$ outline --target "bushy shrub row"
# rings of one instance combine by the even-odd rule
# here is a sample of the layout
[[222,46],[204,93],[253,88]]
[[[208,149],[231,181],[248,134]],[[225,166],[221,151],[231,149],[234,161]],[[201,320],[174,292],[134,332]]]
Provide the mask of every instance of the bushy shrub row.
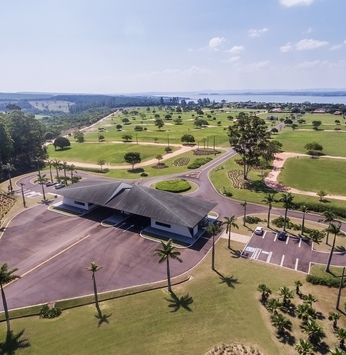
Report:
[[262,222],[266,221],[258,217],[252,216],[246,216],[245,221],[246,223],[251,224],[259,224],[257,223]]
[[77,169],[83,171],[87,171],[96,173],[100,173],[105,174],[109,172],[109,169],[107,168],[102,169],[102,170],[98,168],[84,167],[77,167]]
[[40,318],[48,318],[50,319],[55,318],[61,315],[61,309],[56,307],[49,308],[49,306],[47,305],[43,305],[40,311]]
[[337,216],[341,218],[346,218],[346,208],[339,207],[333,206],[327,206],[323,203],[319,202],[314,203],[308,202],[298,202],[296,203],[295,204],[295,209],[300,209],[303,205],[307,207],[309,211],[317,212],[318,213],[322,213],[326,211],[326,210],[330,210],[332,212]]
[[208,157],[204,158],[199,158],[195,159],[195,160],[192,164],[188,165],[188,169],[196,169],[205,164],[211,161],[212,159]]
[[[308,282],[314,285],[320,285],[329,287],[338,288],[340,284],[340,280],[339,278],[333,277],[327,275],[323,277],[319,276],[307,275],[306,280]],[[345,287],[346,285],[346,278],[343,283],[343,287]]]

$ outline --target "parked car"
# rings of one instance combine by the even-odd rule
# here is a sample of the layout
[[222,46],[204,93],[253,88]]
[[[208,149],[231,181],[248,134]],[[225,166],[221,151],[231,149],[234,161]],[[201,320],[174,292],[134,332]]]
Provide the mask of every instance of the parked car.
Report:
[[46,184],[46,187],[48,187],[56,185],[57,183],[52,181],[48,181]]
[[59,183],[55,185],[55,189],[60,189],[66,186],[65,184]]
[[280,231],[282,232],[279,232],[278,236],[278,240],[285,241],[286,241],[287,237],[286,232],[284,231]]
[[259,226],[257,226],[254,231],[255,234],[258,235],[262,235],[264,232],[263,228]]

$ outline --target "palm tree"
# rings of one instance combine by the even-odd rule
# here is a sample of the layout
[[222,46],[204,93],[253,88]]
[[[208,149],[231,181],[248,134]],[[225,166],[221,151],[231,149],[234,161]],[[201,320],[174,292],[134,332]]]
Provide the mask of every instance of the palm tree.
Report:
[[180,253],[174,245],[172,239],[169,239],[167,243],[161,241],[162,247],[162,249],[156,249],[155,251],[155,255],[159,256],[159,263],[166,261],[167,269],[167,273],[168,291],[172,293],[170,277],[170,272],[169,259],[171,258],[174,260],[179,260],[177,261],[181,262],[183,261],[179,258]]
[[53,180],[52,172],[53,160],[49,160],[49,158],[46,162],[49,167],[50,173],[50,181],[54,181]]
[[301,281],[299,280],[298,280],[294,282],[296,287],[296,294],[299,295],[300,293],[300,287],[303,285]]
[[73,185],[73,181],[74,173],[77,173],[76,169],[75,171],[76,167],[74,164],[70,164],[72,165],[68,165],[68,171],[70,171],[71,182]]
[[207,227],[204,227],[204,229],[211,237],[212,235],[212,270],[215,270],[215,236],[221,232],[221,228],[219,224],[220,223],[209,223]]
[[279,309],[281,305],[281,302],[277,299],[273,298],[267,301],[266,307],[270,313],[271,312],[273,314],[277,314],[278,307]]
[[313,320],[307,320],[302,326],[302,331],[308,334],[309,341],[316,344],[316,343],[320,343],[319,342],[324,335],[323,328],[317,323]]
[[334,312],[330,312],[328,319],[328,320],[333,321],[333,328],[334,330],[338,328],[337,323],[341,316],[339,313]]
[[103,267],[98,266],[95,262],[91,262],[91,266],[88,268],[86,269],[91,272],[92,272],[93,287],[94,289],[95,305],[99,316],[103,315],[101,313],[101,311],[99,305],[97,289],[95,273],[101,269]]
[[300,355],[311,355],[314,353],[313,348],[314,348],[312,344],[308,341],[304,339],[301,339],[295,343],[295,349],[298,353]]
[[337,223],[333,223],[331,222],[328,228],[328,231],[335,235],[334,236],[332,246],[328,260],[325,271],[328,272],[329,272],[331,262],[335,246],[336,238],[336,236],[341,234],[341,222],[338,221]]
[[261,298],[262,302],[265,302],[269,296],[272,292],[270,288],[267,285],[263,284],[259,284],[257,290],[261,292],[262,294],[261,293]]
[[271,318],[271,321],[274,327],[278,328],[277,329],[278,334],[282,333],[285,329],[290,330],[292,325],[291,321],[287,318],[281,314],[275,313],[277,314],[273,314]]
[[267,228],[269,228],[270,224],[270,214],[272,207],[272,203],[276,201],[274,197],[276,193],[276,192],[272,193],[269,193],[265,194],[265,198],[261,201],[268,205],[268,213],[267,224]]
[[279,288],[279,296],[283,298],[283,303],[286,307],[287,306],[289,302],[290,304],[290,299],[294,298],[293,291],[291,290],[286,286],[283,286]]
[[301,234],[304,235],[304,229],[305,219],[305,215],[308,211],[308,210],[307,206],[303,205],[302,207],[301,205],[301,210],[303,213],[302,223]]
[[346,352],[343,350],[339,348],[335,348],[334,350],[330,350],[330,353],[333,355],[346,355]]
[[64,161],[61,165],[61,167],[64,173],[64,180],[66,186],[67,184],[67,177],[66,173],[68,169],[68,165],[66,161]]
[[11,177],[11,171],[14,171],[15,169],[14,165],[13,165],[9,163],[5,164],[2,167],[3,170],[7,170],[8,174],[9,184],[9,190],[12,194],[13,190],[13,189]]
[[56,170],[57,179],[60,184],[59,169],[60,171],[61,161],[57,159],[54,159],[52,165],[54,166]]
[[48,177],[47,179],[46,174],[43,174],[42,177],[40,173],[39,173],[37,178],[34,182],[36,183],[37,182],[41,185],[42,189],[43,199],[43,201],[46,201],[46,197],[44,187],[45,183],[48,181]]
[[294,196],[290,193],[286,193],[288,194],[283,193],[279,201],[282,202],[285,209],[285,213],[283,230],[285,231],[286,229],[287,214],[288,210],[289,209],[293,207],[293,202]]
[[315,309],[312,308],[311,305],[310,305],[306,303],[302,303],[304,304],[299,304],[296,309],[296,313],[299,319],[301,319],[306,322],[306,321],[314,319],[316,319],[317,314],[316,313]]
[[9,264],[5,263],[0,267],[0,284],[2,300],[4,309],[7,327],[7,336],[10,336],[11,331],[10,328],[10,320],[9,316],[7,303],[3,287],[7,284],[19,278],[21,276],[13,274],[19,269],[15,268],[11,270],[8,270],[8,265]]
[[339,346],[341,349],[345,349],[344,348],[346,337],[346,329],[344,328],[338,328],[335,330],[335,334],[338,339],[340,342]]
[[307,294],[309,295],[304,296],[304,303],[308,304],[308,305],[312,306],[312,302],[313,303],[317,302],[317,298],[313,295],[311,294]]
[[325,217],[317,222],[321,222],[328,223],[327,233],[326,240],[326,244],[328,244],[329,232],[328,228],[330,227],[331,222],[333,222],[335,218],[335,214],[331,211],[329,210],[323,211],[322,216]]
[[226,225],[226,231],[228,234],[228,249],[230,249],[231,233],[231,228],[233,227],[239,229],[238,225],[235,223],[236,219],[237,219],[235,215],[233,215],[229,217],[224,217],[225,221],[221,224],[224,225]]
[[245,226],[246,222],[246,211],[247,203],[245,200],[242,204],[241,202],[241,206],[245,207],[244,208],[244,213],[243,222],[243,226]]

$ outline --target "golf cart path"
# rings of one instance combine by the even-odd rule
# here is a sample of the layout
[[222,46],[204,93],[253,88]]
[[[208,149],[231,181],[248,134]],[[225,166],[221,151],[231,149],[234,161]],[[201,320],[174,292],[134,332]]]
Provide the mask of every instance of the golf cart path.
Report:
[[[273,169],[267,176],[264,180],[265,184],[269,187],[277,191],[284,192],[289,192],[304,195],[312,196],[316,197],[317,196],[316,192],[304,191],[282,185],[278,180],[278,177],[285,163],[286,159],[294,157],[309,157],[309,155],[305,154],[285,152],[275,154],[275,158],[273,164]],[[332,195],[328,194],[327,197],[333,199],[346,200],[346,196],[338,195]],[[323,156],[323,158],[337,159],[341,159],[346,160],[346,158],[337,156]]]

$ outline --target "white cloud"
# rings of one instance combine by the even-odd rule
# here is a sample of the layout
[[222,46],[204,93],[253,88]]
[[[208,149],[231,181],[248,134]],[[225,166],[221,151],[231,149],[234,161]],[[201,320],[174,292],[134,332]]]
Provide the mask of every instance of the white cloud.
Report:
[[313,29],[314,28],[310,27],[305,31],[302,33],[308,34],[313,32]]
[[280,46],[280,51],[283,52],[287,52],[293,50],[293,47],[289,41],[288,43],[285,44],[287,45],[285,45],[281,47]]
[[209,42],[209,47],[210,49],[218,51],[221,46],[222,46],[225,41],[226,40],[222,37],[213,37]]
[[285,46],[280,47],[280,51],[282,52],[286,52],[294,50],[302,51],[303,50],[310,50],[325,46],[329,44],[329,42],[325,41],[321,41],[310,39],[304,39],[294,44],[290,43],[292,42],[287,42]]
[[328,49],[332,51],[341,49],[343,46],[343,44],[338,44],[340,45],[335,45]]
[[232,56],[234,57],[230,57],[230,58],[223,61],[224,62],[232,63],[236,62],[240,60],[240,56]]
[[245,48],[245,47],[241,45],[242,46],[234,46],[229,50],[224,51],[227,52],[234,54],[238,54],[242,52]]
[[255,30],[257,29],[251,29],[248,31],[248,35],[251,37],[258,37],[262,35],[263,34],[269,30],[266,28],[262,28],[264,29]]
[[318,60],[314,60],[316,61],[308,62],[309,61],[301,63],[295,66],[296,69],[306,69],[316,67],[319,63],[320,65],[320,61]]
[[299,42],[295,44],[295,49],[298,50],[309,50],[321,47],[329,44],[325,41],[321,41],[310,39],[304,39]]
[[279,2],[283,5],[287,7],[298,6],[307,6],[311,5],[314,1],[315,0],[279,0]]

